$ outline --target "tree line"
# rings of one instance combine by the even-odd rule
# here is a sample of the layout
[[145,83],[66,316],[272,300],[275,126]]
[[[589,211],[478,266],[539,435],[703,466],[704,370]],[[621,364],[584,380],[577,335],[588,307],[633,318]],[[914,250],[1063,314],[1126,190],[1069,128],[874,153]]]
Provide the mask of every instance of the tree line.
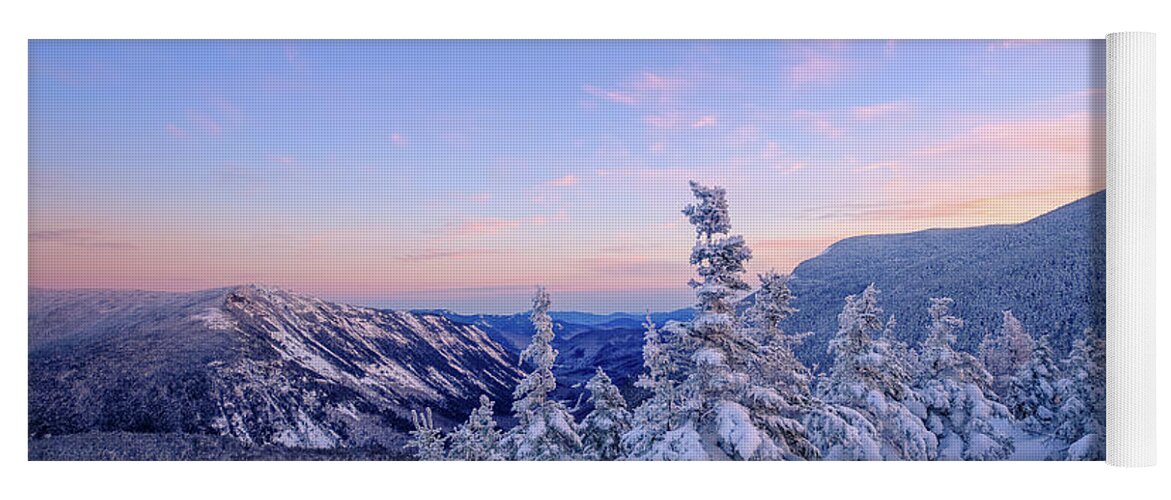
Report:
[[788,277],[772,271],[759,276],[751,306],[738,309],[736,299],[753,288],[743,278],[751,252],[741,235],[733,235],[725,189],[690,183],[696,201],[682,210],[697,233],[690,260],[698,275],[689,283],[697,295],[697,314],[690,322],[669,322],[660,328],[647,317],[643,346],[644,370],[635,383],[650,395],[633,409],[601,367],[586,385],[592,410],[578,423],[566,405],[550,396],[557,384],[552,370],[557,358],[548,292],[538,288],[530,317],[536,333],[519,358],[531,369],[515,390],[512,408],[517,424],[509,430],[500,429],[494,418],[494,403],[484,395],[467,420],[446,434],[434,424],[429,409],[413,413],[415,427],[408,445],[423,460],[1003,460],[1013,456],[1017,429],[1037,438],[1052,459],[1099,460],[1105,456],[1105,341],[1088,328],[1064,359],[1056,359],[1047,336],[1035,339],[1008,310],[998,331],[987,333],[976,354],[956,349],[956,335],[965,322],[951,313],[953,299],[933,297],[927,305],[930,321],[925,339],[914,348],[895,338],[896,318],[884,315],[875,285],[845,298],[836,334],[827,348],[833,364],[817,377],[792,351],[808,334],[785,333],[779,325],[794,312]]

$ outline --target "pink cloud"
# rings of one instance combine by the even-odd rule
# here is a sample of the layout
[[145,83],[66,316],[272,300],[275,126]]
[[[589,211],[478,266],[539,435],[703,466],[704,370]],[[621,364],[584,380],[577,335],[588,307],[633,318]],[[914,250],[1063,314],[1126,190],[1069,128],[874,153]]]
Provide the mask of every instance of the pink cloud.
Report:
[[863,121],[884,118],[897,115],[902,115],[908,113],[912,108],[911,102],[905,101],[894,101],[851,108],[850,113],[854,119]]
[[847,74],[850,65],[845,60],[835,57],[815,55],[807,58],[802,62],[790,68],[788,72],[788,79],[791,85],[799,86],[828,83],[838,80]]
[[389,138],[392,143],[396,145],[401,146],[406,145],[407,139],[403,134],[396,132],[390,134]]
[[415,263],[439,260],[462,260],[483,258],[500,254],[501,252],[497,250],[485,249],[468,249],[464,250],[428,250],[413,254],[404,255],[396,258],[396,260]]
[[189,137],[186,131],[182,128],[176,125],[168,122],[165,126],[165,130],[167,134],[176,139],[185,140]]
[[579,178],[572,174],[568,174],[561,177],[548,182],[549,186],[562,187],[568,187],[573,186],[579,183]]
[[655,128],[673,128],[681,126],[685,121],[679,116],[675,114],[662,114],[658,115],[650,115],[643,118],[644,123]]
[[634,90],[656,92],[671,92],[677,90],[685,84],[684,79],[669,77],[648,72],[644,72],[640,76],[631,86]]
[[700,128],[715,125],[716,123],[716,117],[712,115],[706,115],[691,123],[692,128]]
[[539,215],[531,217],[528,221],[532,226],[542,226],[552,222],[563,222],[568,220],[568,215],[564,210],[560,210],[552,216]]
[[581,88],[589,95],[625,105],[633,105],[638,104],[638,100],[633,94],[626,92],[614,90],[606,90],[592,85],[586,84]]
[[1102,116],[1080,112],[1054,119],[1031,119],[996,122],[978,126],[958,136],[917,151],[916,156],[933,156],[959,153],[976,155],[983,151],[994,151],[1000,153],[1012,151],[1044,152],[1082,155],[1093,158],[1102,154],[1099,147],[1104,129]]
[[794,119],[807,122],[815,132],[823,136],[836,139],[843,136],[844,132],[834,124],[830,114],[826,112],[818,112],[806,110],[798,110],[791,113]]
[[990,44],[986,50],[990,51],[1019,49],[1043,44],[1047,41],[1038,39],[1011,39],[1009,40],[1003,40]]
[[897,49],[898,41],[893,39],[885,41],[883,53],[885,57],[889,57],[893,56]]
[[219,123],[211,117],[199,111],[193,111],[188,114],[191,121],[197,128],[210,135],[215,136],[219,136],[221,132],[221,127]]
[[667,102],[685,85],[685,81],[680,78],[666,76],[649,72],[643,72],[633,79],[627,80],[613,90],[607,89],[590,84],[582,85],[583,91],[588,95],[624,105],[638,105],[647,102]]
[[784,154],[784,152],[777,142],[773,141],[768,141],[762,151],[761,156],[762,160],[776,160],[781,158]]

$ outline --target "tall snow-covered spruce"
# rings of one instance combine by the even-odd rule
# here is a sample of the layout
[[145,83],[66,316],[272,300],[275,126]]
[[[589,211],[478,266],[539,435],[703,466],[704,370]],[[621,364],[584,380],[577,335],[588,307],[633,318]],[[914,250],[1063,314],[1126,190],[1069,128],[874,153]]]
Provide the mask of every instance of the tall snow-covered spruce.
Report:
[[552,371],[558,353],[552,346],[554,335],[552,319],[549,315],[550,297],[543,287],[538,289],[533,299],[533,307],[530,318],[535,328],[535,332],[530,343],[520,354],[520,361],[531,365],[531,370],[514,392],[513,411],[518,424],[507,433],[505,441],[510,457],[516,460],[570,460],[578,457],[582,446],[572,415],[564,405],[550,397],[550,393],[556,389],[556,381]]
[[622,436],[631,429],[631,415],[622,394],[602,368],[598,367],[595,375],[586,384],[586,388],[590,393],[589,403],[593,404],[593,410],[584,418],[579,427],[579,431],[583,444],[583,458],[590,460],[616,460],[622,457],[623,452],[621,442]]
[[[745,261],[751,258],[751,252],[741,236],[730,235],[731,225],[725,189],[706,187],[692,181],[691,189],[698,202],[685,207],[683,211],[697,232],[690,260],[699,277],[690,281],[697,294],[697,315],[689,324],[668,325],[684,344],[692,368],[679,386],[682,396],[679,427],[675,431],[682,440],[674,443],[683,452],[681,459],[778,459],[799,457],[762,425],[776,415],[754,414],[753,409],[761,410],[760,400],[765,398],[752,383],[750,372],[758,362],[760,346],[741,326],[736,315],[734,299],[751,287],[742,279]],[[776,406],[779,398],[773,398],[768,404]]]

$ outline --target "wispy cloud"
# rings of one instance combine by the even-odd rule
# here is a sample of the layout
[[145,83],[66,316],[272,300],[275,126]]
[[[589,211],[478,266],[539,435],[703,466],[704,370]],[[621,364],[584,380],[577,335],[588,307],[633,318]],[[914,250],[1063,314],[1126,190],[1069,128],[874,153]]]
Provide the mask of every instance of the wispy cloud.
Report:
[[630,106],[646,104],[665,103],[671,101],[674,97],[686,84],[685,79],[649,72],[641,72],[637,77],[627,80],[614,89],[609,89],[591,84],[586,84],[582,86],[583,91],[590,96],[616,103]]
[[668,93],[677,91],[686,85],[686,81],[682,78],[666,76],[649,72],[643,72],[630,86],[636,90],[646,92]]
[[715,125],[717,121],[715,115],[705,115],[696,120],[692,122],[691,126],[694,128],[700,128]]
[[393,132],[388,136],[391,143],[397,146],[404,146],[407,144],[407,140],[406,136],[401,133],[397,132]]
[[662,114],[650,115],[643,117],[643,122],[647,125],[654,128],[674,128],[682,126],[686,121],[683,117],[677,114],[670,113],[666,114]]
[[818,55],[810,55],[803,61],[789,68],[787,77],[790,84],[796,86],[831,83],[840,79],[847,74],[850,66],[847,60],[836,56]]
[[908,101],[899,100],[901,101],[895,101],[855,107],[851,108],[850,113],[855,120],[866,121],[904,115],[908,113],[912,110],[912,104]]
[[829,138],[837,139],[843,137],[844,131],[835,124],[829,112],[804,110],[796,110],[792,114],[793,119],[807,123],[813,131],[822,136]]
[[632,93],[615,90],[607,90],[588,84],[582,86],[584,92],[589,95],[607,100],[616,103],[627,105],[635,105],[640,102]]
[[567,174],[563,176],[548,182],[547,185],[555,187],[568,187],[576,185],[579,183],[580,179],[576,176],[572,174]]
[[422,252],[404,255],[395,258],[395,260],[406,262],[426,262],[440,260],[461,260],[481,258],[500,254],[501,252],[497,250],[487,249],[461,249],[459,250],[427,250]]
[[212,117],[200,111],[192,111],[188,113],[189,119],[194,126],[206,134],[213,136],[217,136],[221,135],[222,129],[221,125]]
[[165,126],[165,130],[167,134],[171,137],[175,139],[183,140],[187,140],[189,136],[186,131],[186,130],[179,126],[172,123],[167,123]]
[[479,217],[466,220],[452,227],[449,232],[450,236],[460,237],[497,235],[526,227],[538,227],[557,222],[564,222],[570,219],[567,212],[562,209],[551,215],[540,214],[522,218]]
[[1053,119],[1030,119],[1002,121],[980,125],[952,138],[937,143],[916,152],[916,156],[965,155],[975,158],[989,151],[1001,152],[1014,151],[1051,152],[1082,155],[1089,157],[1102,155],[1100,144],[1103,138],[1104,122],[1101,116],[1089,113],[1080,112]]
[[1046,43],[1046,40],[1034,39],[1011,39],[1009,40],[1001,40],[991,43],[987,47],[987,51],[1008,50],[1020,49],[1037,46]]

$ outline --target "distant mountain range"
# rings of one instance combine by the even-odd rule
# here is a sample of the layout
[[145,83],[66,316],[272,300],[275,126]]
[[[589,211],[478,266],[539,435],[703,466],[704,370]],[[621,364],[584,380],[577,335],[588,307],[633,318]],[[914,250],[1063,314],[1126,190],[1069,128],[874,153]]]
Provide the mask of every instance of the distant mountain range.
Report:
[[[254,445],[319,449],[352,448],[398,450],[411,408],[433,407],[441,425],[463,420],[480,394],[489,394],[506,414],[514,386],[522,375],[516,359],[534,331],[526,312],[510,315],[464,315],[445,310],[391,311],[336,304],[277,289],[247,286],[187,293],[92,290],[29,290],[29,433],[32,438],[97,432],[97,437],[38,440],[40,456],[60,456],[77,443],[126,438],[127,434],[215,435]],[[962,348],[974,349],[986,331],[998,329],[1002,311],[1010,309],[1034,335],[1048,334],[1061,354],[1084,328],[1105,329],[1105,195],[1103,191],[1021,224],[855,237],[842,240],[796,268],[791,281],[799,311],[783,325],[789,332],[814,332],[796,351],[808,365],[829,366],[826,345],[835,332],[844,298],[874,283],[882,290],[881,306],[898,320],[896,335],[914,344],[925,335],[928,298],[948,295],[956,300],[955,313],[967,321],[958,338]],[[559,398],[572,399],[581,393],[580,385],[601,365],[629,396],[638,397],[631,384],[640,371],[644,315],[553,312]],[[651,314],[657,325],[691,319],[694,310]],[[135,450],[151,447],[174,439],[134,439]],[[214,456],[244,453],[228,447]],[[133,456],[158,456],[152,450]]]
[[[632,389],[633,380],[642,368],[642,345],[646,316],[627,313],[596,314],[572,311],[550,312],[554,322],[555,337],[553,345],[560,352],[554,371],[561,389],[558,394],[563,397],[571,398],[581,391],[574,387],[589,379],[599,365],[611,375],[615,384],[629,393]],[[445,310],[422,310],[417,313],[442,315],[453,322],[477,327],[515,354],[519,353],[529,342],[534,331],[528,312],[506,315],[464,315]],[[674,311],[650,314],[652,321],[661,326],[668,321],[689,321],[694,314],[692,309],[682,309]]]

